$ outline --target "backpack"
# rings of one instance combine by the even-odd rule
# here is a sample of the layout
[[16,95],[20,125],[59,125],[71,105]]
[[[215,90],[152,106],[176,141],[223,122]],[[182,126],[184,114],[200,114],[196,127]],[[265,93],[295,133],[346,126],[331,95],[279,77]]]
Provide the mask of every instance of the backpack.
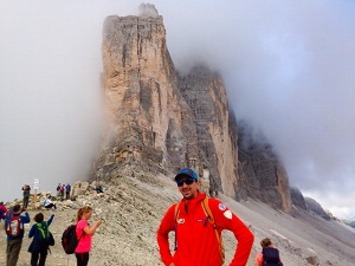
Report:
[[55,242],[54,238],[51,232],[49,231],[47,223],[37,223],[36,225],[38,229],[39,230],[41,235],[41,239],[46,246],[54,246]]
[[266,247],[265,249],[264,247],[262,251],[263,255],[263,265],[266,266],[277,266],[282,265],[281,261],[280,260],[279,253],[278,249],[271,247]]
[[9,236],[14,237],[23,235],[23,224],[21,221],[20,215],[11,215],[8,220],[8,222],[6,228],[6,234]]
[[[206,217],[208,221],[212,226],[214,230],[217,241],[219,245],[219,251],[222,264],[224,263],[225,259],[225,252],[224,247],[221,236],[220,235],[217,229],[217,225],[215,223],[211,209],[210,209],[208,201],[209,201],[208,197],[205,197],[201,203],[203,209],[206,215]],[[175,251],[177,248],[177,237],[176,230],[179,212],[179,207],[180,203],[175,204],[175,216],[174,214],[175,220],[174,218],[175,224],[174,228],[175,232]]]
[[70,225],[65,229],[65,230],[62,235],[61,242],[64,250],[66,254],[73,254],[79,242],[79,241],[76,235],[76,225],[74,224]]

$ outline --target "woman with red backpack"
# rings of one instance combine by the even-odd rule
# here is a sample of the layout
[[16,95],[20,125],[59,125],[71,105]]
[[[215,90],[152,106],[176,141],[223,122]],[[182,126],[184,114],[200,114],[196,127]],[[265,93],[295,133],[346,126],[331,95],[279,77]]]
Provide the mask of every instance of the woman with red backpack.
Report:
[[98,227],[102,224],[103,220],[100,219],[94,222],[92,226],[89,224],[89,220],[92,214],[92,209],[90,206],[86,206],[79,209],[77,214],[76,235],[79,240],[78,244],[75,250],[75,254],[77,259],[77,266],[87,266],[89,259],[89,253],[91,249],[92,243],[92,237],[95,233]]

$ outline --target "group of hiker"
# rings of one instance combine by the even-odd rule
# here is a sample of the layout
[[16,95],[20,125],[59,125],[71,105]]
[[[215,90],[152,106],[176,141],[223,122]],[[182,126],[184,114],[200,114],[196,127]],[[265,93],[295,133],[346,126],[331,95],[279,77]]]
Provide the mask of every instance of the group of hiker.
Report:
[[[22,245],[23,239],[25,235],[25,224],[30,223],[31,219],[28,212],[18,204],[14,205],[9,211],[2,202],[0,202],[0,220],[4,218],[5,224],[4,226],[7,237],[6,258],[6,266],[16,266],[18,261]],[[52,223],[55,215],[52,213],[47,221],[44,220],[44,214],[40,212],[33,217],[35,222],[32,226],[28,234],[28,238],[33,238],[27,250],[31,253],[30,266],[45,266],[47,255],[48,255],[49,247],[54,245],[55,241],[49,227]],[[87,266],[89,259],[89,253],[91,249],[92,237],[96,231],[97,228],[102,224],[103,220],[99,219],[90,226],[89,221],[92,214],[92,207],[86,206],[79,209],[77,213],[77,219],[75,229],[75,245],[73,251],[75,254],[77,261],[77,266]]]
[[[58,200],[63,201],[64,199],[66,200],[70,199],[71,190],[71,186],[69,183],[65,184],[63,184],[59,183],[56,188],[57,196]],[[27,184],[26,184],[22,187],[23,195],[23,208],[27,209],[30,200],[31,194],[31,186]],[[48,208],[56,207],[55,206],[51,200],[51,194],[44,202],[45,207]]]
[[57,196],[59,199],[61,201],[70,199],[71,187],[71,185],[69,183],[65,184],[58,183],[56,190],[57,192]]
[[[225,259],[221,232],[226,229],[233,233],[237,243],[233,257],[229,266],[246,266],[249,258],[254,240],[254,236],[250,229],[222,202],[218,198],[209,197],[204,193],[200,192],[200,180],[196,172],[190,168],[184,168],[179,170],[174,180],[182,197],[181,201],[170,206],[162,219],[157,231],[157,242],[161,259],[165,266],[223,266]],[[92,237],[104,220],[100,219],[90,225],[89,221],[92,214],[92,207],[86,206],[78,210],[76,225],[67,228],[62,237],[62,244],[67,254],[75,253],[77,261],[77,266],[87,266],[92,242]],[[10,211],[4,210],[5,214],[0,213],[0,218],[5,218],[5,227],[7,235],[7,266],[16,266],[24,234],[24,224],[30,222],[30,217],[26,210],[27,201],[22,209],[20,205],[15,205]],[[43,213],[37,213],[34,218],[36,223],[32,226],[28,236],[33,238],[28,250],[31,254],[31,266],[44,266],[50,241],[46,240],[52,235],[48,229],[54,218],[53,213],[46,222]],[[262,252],[258,253],[254,262],[254,266],[282,266],[279,252],[272,244],[270,238],[266,238],[261,241]],[[69,228],[74,229],[75,248],[70,252],[66,250],[63,240],[64,234],[69,235]],[[46,198],[44,205],[47,209],[56,208],[50,198]],[[175,238],[173,251],[171,247],[169,233],[174,232]],[[65,185],[58,184],[57,192],[60,199],[61,191],[65,192]]]
[[[14,206],[8,211],[1,201],[0,205],[1,210],[1,217],[5,222],[4,228],[7,235],[6,262],[6,266],[16,266],[19,256],[25,231],[24,229],[24,225],[30,222],[30,216],[28,212],[18,204]],[[52,222],[54,215],[52,214],[48,221],[45,222],[43,213],[39,213],[35,215],[34,219],[36,223],[31,227],[28,237],[33,239],[28,249],[31,254],[31,266],[44,265],[46,259],[48,246],[46,242],[46,236],[48,233],[48,227]]]

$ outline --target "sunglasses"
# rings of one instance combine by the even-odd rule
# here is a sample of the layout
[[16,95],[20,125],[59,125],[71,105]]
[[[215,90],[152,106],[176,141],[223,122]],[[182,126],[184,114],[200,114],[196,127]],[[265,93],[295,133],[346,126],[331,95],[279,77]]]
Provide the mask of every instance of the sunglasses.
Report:
[[184,186],[182,185],[185,183],[187,184],[185,185],[190,185],[195,182],[195,181],[196,180],[191,177],[188,178],[176,181],[178,187]]

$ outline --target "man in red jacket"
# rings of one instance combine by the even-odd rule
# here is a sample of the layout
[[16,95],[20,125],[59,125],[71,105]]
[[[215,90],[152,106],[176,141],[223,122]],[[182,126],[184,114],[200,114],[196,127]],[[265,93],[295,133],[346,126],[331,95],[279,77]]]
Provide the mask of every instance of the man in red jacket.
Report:
[[[180,203],[172,205],[167,211],[161,222],[160,226],[157,232],[157,239],[160,251],[161,259],[166,266],[221,266],[224,260],[221,239],[221,231],[225,229],[232,231],[235,237],[238,242],[234,256],[230,264],[232,266],[246,266],[249,257],[254,239],[253,235],[246,225],[219,200],[212,198],[206,200],[206,195],[199,192],[199,178],[194,170],[187,168],[182,168],[175,177],[178,188],[183,197]],[[168,235],[170,231],[175,231],[175,253],[171,254]]]

